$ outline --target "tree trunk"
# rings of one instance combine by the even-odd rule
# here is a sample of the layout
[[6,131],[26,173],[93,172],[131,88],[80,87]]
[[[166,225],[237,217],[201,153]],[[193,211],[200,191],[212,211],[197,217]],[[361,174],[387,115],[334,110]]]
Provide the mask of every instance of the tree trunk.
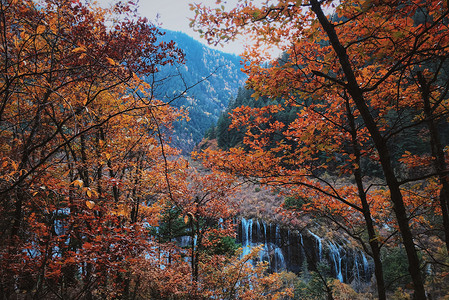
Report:
[[449,198],[449,182],[448,174],[444,173],[447,171],[447,166],[445,160],[445,156],[443,148],[437,126],[435,122],[430,101],[430,86],[420,71],[418,73],[418,80],[420,87],[421,94],[424,106],[424,112],[427,124],[430,134],[431,154],[435,158],[434,165],[439,177],[440,184],[442,185],[439,198],[442,212],[443,224],[447,252],[449,255],[449,210],[448,206]]
[[362,172],[360,168],[361,164],[361,152],[357,138],[357,134],[354,116],[351,111],[349,103],[349,99],[346,99],[346,107],[353,147],[354,154],[356,157],[356,166],[354,170],[354,177],[357,185],[359,197],[361,201],[364,219],[368,233],[369,243],[371,249],[375,267],[375,272],[376,282],[379,300],[386,300],[386,293],[385,284],[383,276],[383,268],[380,255],[380,247],[371,215],[370,208],[363,185],[362,176]]

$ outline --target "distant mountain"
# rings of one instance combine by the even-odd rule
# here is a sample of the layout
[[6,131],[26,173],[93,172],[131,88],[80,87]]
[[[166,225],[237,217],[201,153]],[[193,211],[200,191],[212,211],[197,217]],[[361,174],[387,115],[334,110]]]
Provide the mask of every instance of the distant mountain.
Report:
[[163,67],[157,74],[157,79],[165,79],[154,89],[158,98],[169,101],[187,89],[185,94],[171,103],[174,107],[183,107],[189,110],[190,122],[181,121],[175,124],[175,132],[173,140],[173,144],[187,153],[191,152],[193,148],[202,138],[207,130],[216,123],[221,113],[228,105],[229,101],[237,95],[238,90],[244,83],[246,76],[241,70],[240,58],[238,56],[211,49],[183,33],[165,30],[166,34],[162,37],[164,41],[174,40],[178,47],[184,51],[186,63],[183,65]]

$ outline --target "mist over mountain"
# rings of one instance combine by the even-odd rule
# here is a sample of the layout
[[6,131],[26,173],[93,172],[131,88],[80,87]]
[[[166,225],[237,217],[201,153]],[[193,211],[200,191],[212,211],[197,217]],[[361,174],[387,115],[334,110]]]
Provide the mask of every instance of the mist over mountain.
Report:
[[176,107],[182,107],[188,110],[190,121],[180,121],[175,124],[173,142],[174,146],[182,149],[185,154],[189,153],[202,138],[207,130],[216,123],[221,113],[228,105],[229,101],[237,95],[238,90],[244,83],[246,76],[240,69],[242,68],[239,56],[211,49],[183,33],[166,30],[166,33],[161,40],[168,41],[172,40],[185,52],[185,64],[173,66],[167,66],[161,69],[156,75],[155,96],[165,101],[175,100],[170,104]]

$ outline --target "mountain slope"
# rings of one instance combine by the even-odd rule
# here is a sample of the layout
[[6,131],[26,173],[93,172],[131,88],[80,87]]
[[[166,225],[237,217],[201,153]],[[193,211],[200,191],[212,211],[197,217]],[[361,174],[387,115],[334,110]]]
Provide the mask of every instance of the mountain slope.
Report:
[[209,48],[183,33],[171,31],[167,31],[162,40],[167,41],[173,40],[185,53],[186,64],[175,66],[167,66],[160,70],[156,79],[170,78],[155,88],[155,96],[163,100],[169,101],[178,95],[183,95],[171,103],[174,107],[185,107],[189,112],[190,122],[181,121],[175,124],[175,135],[173,139],[173,144],[188,154],[202,138],[209,127],[216,123],[221,113],[228,105],[230,99],[235,97],[238,90],[244,83],[246,76],[241,70],[240,58],[235,55],[225,53]]

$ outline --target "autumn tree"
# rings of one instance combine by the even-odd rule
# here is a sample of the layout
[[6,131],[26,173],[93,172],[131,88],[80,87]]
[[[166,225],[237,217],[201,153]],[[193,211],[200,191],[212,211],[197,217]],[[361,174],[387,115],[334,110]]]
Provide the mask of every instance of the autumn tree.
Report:
[[0,175],[1,223],[1,293],[6,298],[15,293],[28,292],[33,298],[40,299],[52,294],[62,298],[79,297],[83,298],[118,296],[129,291],[128,267],[141,258],[142,252],[148,245],[148,236],[143,225],[144,220],[154,218],[153,196],[157,189],[158,178],[165,172],[161,150],[168,156],[179,153],[165,145],[165,134],[161,128],[170,128],[170,123],[181,115],[166,104],[154,99],[149,75],[154,74],[161,66],[182,62],[183,54],[174,44],[157,41],[162,33],[146,20],[135,15],[133,4],[121,3],[107,10],[77,1],[4,1],[0,4],[1,20],[1,81],[0,129],[2,170]]
[[[284,125],[273,121],[266,130],[260,131],[261,124],[269,123],[269,115],[281,109],[276,105],[258,110],[243,107],[237,111],[236,125],[251,124],[256,131],[247,131],[245,142],[252,147],[251,156],[245,156],[241,149],[231,149],[230,153],[237,160],[229,160],[228,169],[238,172],[256,170],[255,176],[265,178],[284,178],[285,182],[295,182],[290,176],[295,173],[296,184],[318,190],[339,200],[347,212],[358,211],[364,215],[365,225],[370,234],[371,249],[377,249],[378,232],[368,224],[374,221],[376,208],[392,209],[402,242],[406,251],[416,299],[427,299],[415,243],[419,235],[415,229],[421,213],[441,210],[443,220],[441,228],[447,244],[447,207],[444,184],[447,179],[443,146],[434,121],[447,119],[447,82],[443,66],[446,60],[448,47],[446,20],[448,12],[447,2],[434,1],[344,1],[340,2],[311,0],[307,1],[278,1],[257,6],[252,2],[242,1],[228,11],[224,5],[213,9],[200,5],[191,5],[196,12],[194,23],[209,42],[216,43],[235,38],[240,33],[250,34],[256,42],[244,55],[249,63],[246,69],[250,77],[248,83],[255,91],[255,96],[265,95],[284,98],[287,104],[299,106],[302,110],[277,147],[267,148],[270,136],[280,131]],[[409,128],[422,128],[423,123],[427,124],[431,136],[430,143],[435,165],[422,176],[398,173],[398,158],[393,155],[393,145]],[[317,164],[320,152],[336,163],[344,173],[350,171],[357,185],[353,193],[348,187],[338,191],[326,183],[317,186],[321,179],[316,174],[325,165]],[[429,190],[431,201],[413,195],[410,183],[438,177],[443,188],[438,197],[435,192],[439,187]],[[387,188],[368,193],[374,186],[362,179],[367,170],[362,162],[374,162],[383,170],[380,185]],[[288,54],[289,60],[282,64],[276,61],[267,67],[263,62],[267,59],[261,50],[268,45],[275,45]],[[358,196],[339,199],[339,193]],[[323,9],[334,13],[327,17]],[[236,157],[249,157],[239,162]],[[382,286],[378,286],[379,294],[383,293]],[[219,156],[210,152],[211,159]],[[342,152],[348,145],[352,150]],[[378,285],[381,279],[380,273],[377,277]]]

